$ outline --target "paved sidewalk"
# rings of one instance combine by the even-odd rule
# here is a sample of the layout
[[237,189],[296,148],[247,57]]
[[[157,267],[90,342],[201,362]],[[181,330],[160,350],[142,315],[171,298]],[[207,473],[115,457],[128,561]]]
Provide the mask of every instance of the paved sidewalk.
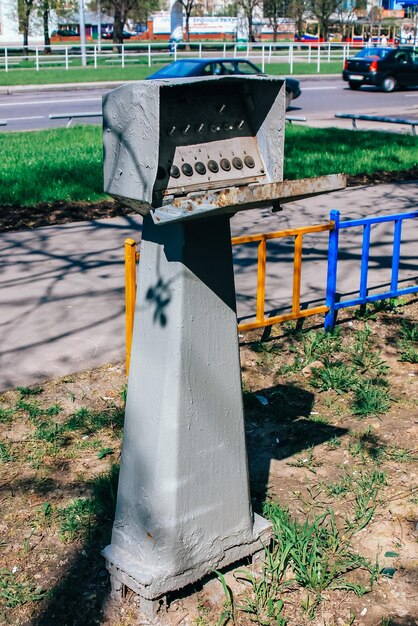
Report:
[[[12,233],[0,233],[0,390],[35,382],[123,359],[125,346],[123,244],[126,237],[140,238],[141,219],[135,215],[119,218],[70,224]],[[337,208],[347,218],[418,210],[418,181],[409,183],[354,188],[286,205],[283,212],[273,214],[267,209],[238,213],[231,221],[233,235],[264,232],[327,221],[330,209]],[[268,243],[268,269],[266,311],[281,309],[291,301],[293,247],[291,239]],[[323,302],[327,259],[327,233],[305,237],[302,289],[302,301],[309,304]],[[254,244],[235,250],[235,265],[238,310],[239,316],[249,316],[255,311],[256,267],[256,250]],[[354,229],[348,229],[342,240],[344,251],[339,273],[339,291],[348,293],[358,289],[361,242]],[[372,285],[388,283],[391,259],[391,226],[385,224],[378,227],[372,239],[370,280]],[[409,222],[403,233],[406,244],[401,259],[400,281],[416,281],[418,276],[418,222],[413,224]]]

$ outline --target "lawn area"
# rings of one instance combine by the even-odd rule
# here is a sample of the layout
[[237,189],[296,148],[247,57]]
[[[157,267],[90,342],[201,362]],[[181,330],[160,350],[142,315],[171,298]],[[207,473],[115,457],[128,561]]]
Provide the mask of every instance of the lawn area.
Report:
[[85,68],[77,67],[72,68],[67,71],[63,67],[59,68],[43,69],[39,71],[32,69],[13,69],[6,73],[0,71],[0,86],[49,84],[75,83],[82,82],[122,81],[141,80],[145,78],[151,73],[160,68],[160,64],[153,65],[150,69],[146,64],[138,64],[136,65],[123,68],[119,65],[114,67],[99,67],[96,69],[89,67]]
[[[42,131],[0,134],[0,178],[3,184],[0,188],[0,204],[29,206],[43,202],[52,202],[57,200],[76,201],[97,201],[106,197],[103,193],[101,127],[85,125],[66,129],[54,129]],[[285,178],[292,179],[338,173],[369,175],[382,170],[395,171],[414,167],[417,163],[418,138],[408,135],[343,130],[330,128],[316,129],[287,125],[286,130],[285,153]]]
[[[274,626],[411,626],[416,623],[418,484],[417,480],[418,302],[411,297],[367,307],[365,311],[343,311],[334,334],[323,333],[320,317],[273,327],[267,340],[260,331],[245,334],[241,347],[244,407],[253,510],[272,520],[274,541],[266,550],[263,574],[254,577],[245,564],[170,597],[166,625],[211,626]],[[134,593],[127,593],[123,606],[103,602],[109,593],[109,582],[101,550],[109,543],[114,513],[127,381],[122,362],[29,387],[22,387],[0,394],[0,483],[2,491],[2,540],[0,544],[0,623],[5,626],[92,626],[96,625],[129,626],[140,623]]]
[[[31,68],[11,69],[7,72],[0,71],[0,86],[50,84],[82,82],[119,81],[141,80],[161,67],[164,62],[158,59],[149,68],[145,59],[122,69],[120,61],[111,66],[100,65],[96,70],[92,67],[83,68],[78,66],[79,61],[66,72],[64,65],[60,67],[43,68],[38,71]],[[318,74],[316,59],[313,55],[311,63],[294,59],[293,74]],[[266,63],[264,72],[274,75],[290,75],[290,63],[285,62],[281,63]],[[342,70],[342,61],[322,61],[320,70],[320,74],[339,74]],[[167,58],[166,62],[171,62],[173,58]]]

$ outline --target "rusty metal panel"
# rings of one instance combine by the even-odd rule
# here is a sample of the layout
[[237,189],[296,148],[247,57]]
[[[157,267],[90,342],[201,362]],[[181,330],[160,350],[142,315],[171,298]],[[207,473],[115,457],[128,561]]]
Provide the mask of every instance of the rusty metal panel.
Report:
[[172,197],[170,202],[152,212],[153,219],[157,223],[180,221],[204,216],[209,213],[213,215],[221,213],[231,213],[256,207],[267,206],[273,203],[291,202],[302,198],[330,192],[346,187],[346,175],[340,174],[335,174],[328,176],[263,184],[253,184],[242,186],[229,187],[218,190],[210,190],[190,193],[183,197]]

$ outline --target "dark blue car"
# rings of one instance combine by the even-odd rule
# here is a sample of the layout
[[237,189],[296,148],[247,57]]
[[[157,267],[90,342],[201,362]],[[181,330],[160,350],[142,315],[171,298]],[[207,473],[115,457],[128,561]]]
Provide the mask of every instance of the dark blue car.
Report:
[[386,92],[392,92],[397,88],[404,89],[410,87],[418,87],[418,52],[412,48],[406,47],[393,48],[387,47],[366,47],[353,57],[346,60],[343,72],[343,80],[347,81],[350,89],[357,90],[363,85],[374,85]]
[[[233,58],[213,58],[209,59],[191,58],[176,61],[162,68],[147,78],[150,79],[177,78],[199,76],[249,75],[263,75],[261,69],[251,62],[245,59]],[[300,85],[298,80],[291,78],[286,78],[286,108],[290,106],[291,101],[299,97],[301,93]]]

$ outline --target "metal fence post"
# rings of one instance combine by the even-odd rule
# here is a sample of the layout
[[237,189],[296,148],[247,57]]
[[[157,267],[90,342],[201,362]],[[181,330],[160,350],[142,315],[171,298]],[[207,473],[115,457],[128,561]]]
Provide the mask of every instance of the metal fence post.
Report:
[[39,49],[37,45],[35,48],[35,59],[36,71],[39,71]]
[[326,297],[326,305],[329,309],[324,320],[324,329],[327,331],[332,331],[335,323],[335,307],[336,289],[337,273],[338,251],[339,235],[340,213],[337,209],[330,212],[330,220],[334,222],[334,228],[330,232],[329,238],[328,259]]
[[329,41],[328,43],[328,59],[327,57],[328,63],[329,63],[331,59],[331,45]]
[[395,293],[398,288],[399,265],[400,259],[400,251],[402,228],[402,220],[398,218],[395,222],[394,233],[394,237],[392,259],[391,291]]
[[121,47],[121,65],[123,69],[125,66],[125,52],[124,45],[122,42]]
[[152,63],[151,50],[151,44],[148,44],[148,65],[150,68]]
[[134,318],[136,294],[136,252],[137,242],[131,238],[127,238],[125,241],[125,307],[126,337],[126,372],[129,373],[130,358],[131,352],[132,338]]
[[369,267],[369,252],[370,246],[371,224],[369,223],[364,226],[363,232],[362,249],[361,265],[360,278],[360,291],[359,289],[360,298],[366,302],[367,294],[368,271]]
[[199,58],[202,58],[202,44],[203,43],[199,42]]
[[178,60],[177,59],[177,44],[175,41],[174,46],[174,61]]
[[264,45],[262,45],[262,70],[263,74],[265,70],[265,52]]
[[97,47],[95,44],[93,49],[94,57],[94,68],[97,69]]
[[8,72],[8,51],[7,46],[4,50],[5,66],[5,71]]
[[311,52],[312,48],[311,44],[308,44],[308,62],[310,65],[311,61]]
[[66,46],[65,49],[65,67],[67,71],[69,68],[68,50],[68,46]]
[[295,237],[294,244],[294,256],[293,281],[292,304],[292,313],[297,316],[300,312],[300,302],[301,282],[302,262],[303,240],[303,234],[299,234]]
[[293,44],[289,44],[289,58],[290,70],[290,74],[293,74]]
[[256,318],[257,322],[262,323],[264,320],[265,296],[266,265],[267,258],[266,253],[266,239],[262,238],[259,244],[258,249],[258,261],[257,284],[256,309]]
[[321,55],[321,45],[318,41],[318,46],[317,51],[318,49],[317,64],[317,72],[320,73],[320,69],[321,61],[320,57]]
[[226,44],[224,41],[223,48],[223,58],[227,57],[226,56]]

